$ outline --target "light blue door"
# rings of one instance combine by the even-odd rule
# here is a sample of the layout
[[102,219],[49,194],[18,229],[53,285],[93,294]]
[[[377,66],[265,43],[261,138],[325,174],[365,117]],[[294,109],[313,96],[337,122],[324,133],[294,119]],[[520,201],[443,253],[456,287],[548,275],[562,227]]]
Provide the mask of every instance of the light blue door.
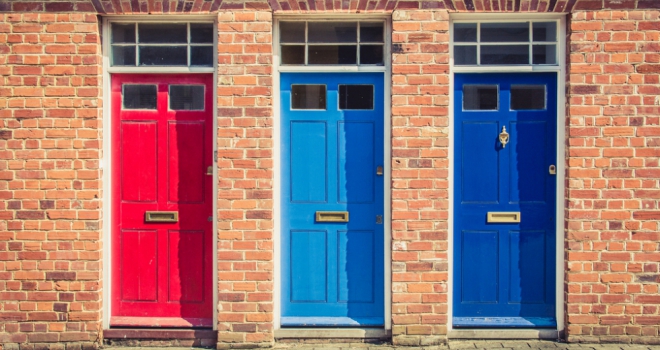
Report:
[[556,327],[555,311],[556,193],[556,73],[455,74],[454,209],[454,248],[453,327]]
[[281,75],[282,193],[282,313],[281,326],[380,326],[384,324],[384,234],[382,218],[384,209],[383,192],[383,126],[384,121],[383,84],[383,73],[286,73]]

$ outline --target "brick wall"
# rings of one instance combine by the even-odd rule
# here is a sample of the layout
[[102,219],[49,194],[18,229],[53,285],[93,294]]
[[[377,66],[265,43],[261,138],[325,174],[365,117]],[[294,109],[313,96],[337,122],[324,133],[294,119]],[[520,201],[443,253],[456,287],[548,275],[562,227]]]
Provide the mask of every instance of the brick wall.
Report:
[[217,133],[218,155],[218,234],[219,320],[218,347],[228,347],[235,343],[269,343],[273,341],[273,187],[272,57],[272,13],[266,10],[237,10],[218,13],[218,39],[219,58],[218,77],[218,129]]
[[448,227],[448,158],[449,50],[448,39],[449,17],[447,11],[418,11],[396,10],[392,16],[392,162],[392,301],[393,343],[401,345],[427,345],[445,342],[447,329]]
[[570,28],[569,86],[568,171],[566,210],[567,298],[567,332],[569,341],[660,343],[660,275],[659,190],[660,168],[658,162],[660,155],[660,11],[578,11],[572,14]]
[[100,44],[97,14],[188,14],[218,12],[219,45],[217,133],[218,167],[218,348],[272,344],[273,298],[273,205],[273,150],[272,89],[272,11],[341,11],[347,13],[370,11],[392,13],[392,251],[393,343],[403,345],[444,343],[447,331],[448,199],[448,131],[449,124],[448,19],[451,11],[513,12],[573,12],[570,23],[567,137],[566,247],[567,267],[566,287],[567,340],[576,341],[658,343],[660,319],[659,187],[660,129],[660,2],[656,0],[452,0],[430,1],[358,0],[346,1],[195,1],[97,0],[28,2],[0,0],[0,43],[0,326],[0,343],[7,349],[46,343],[55,348],[99,345],[100,338],[101,301],[101,191],[99,166],[101,137]]
[[100,178],[99,162],[101,139],[99,28],[95,14],[53,13],[0,13],[0,344],[30,343],[41,344],[51,348],[64,348],[66,343],[94,344],[99,336],[101,303]]

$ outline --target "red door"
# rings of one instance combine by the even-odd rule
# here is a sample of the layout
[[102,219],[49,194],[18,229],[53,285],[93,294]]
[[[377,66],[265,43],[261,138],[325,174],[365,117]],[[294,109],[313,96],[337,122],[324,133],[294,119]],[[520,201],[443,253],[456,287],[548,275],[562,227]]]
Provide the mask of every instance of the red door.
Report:
[[112,75],[113,189],[112,288],[112,326],[211,327],[213,318],[212,277],[212,176],[208,173],[213,167],[212,139],[213,135],[212,75],[122,75]]

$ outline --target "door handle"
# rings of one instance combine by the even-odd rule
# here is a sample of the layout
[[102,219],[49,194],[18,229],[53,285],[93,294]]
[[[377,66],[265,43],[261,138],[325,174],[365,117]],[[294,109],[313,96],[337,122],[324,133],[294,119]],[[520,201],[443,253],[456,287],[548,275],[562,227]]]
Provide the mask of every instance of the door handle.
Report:
[[349,211],[316,211],[315,220],[317,222],[349,222]]
[[487,223],[519,223],[521,219],[520,212],[487,212]]
[[178,222],[178,211],[145,211],[145,222],[155,222],[157,223],[162,222],[167,222],[171,223],[174,222]]

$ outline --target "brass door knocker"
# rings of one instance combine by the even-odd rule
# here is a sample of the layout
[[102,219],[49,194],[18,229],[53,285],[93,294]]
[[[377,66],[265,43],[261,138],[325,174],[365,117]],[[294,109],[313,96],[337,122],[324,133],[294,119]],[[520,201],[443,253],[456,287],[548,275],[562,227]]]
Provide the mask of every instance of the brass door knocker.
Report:
[[507,143],[509,142],[509,135],[506,131],[506,127],[504,126],[502,127],[502,131],[499,135],[499,140],[502,145],[502,148],[505,148]]

